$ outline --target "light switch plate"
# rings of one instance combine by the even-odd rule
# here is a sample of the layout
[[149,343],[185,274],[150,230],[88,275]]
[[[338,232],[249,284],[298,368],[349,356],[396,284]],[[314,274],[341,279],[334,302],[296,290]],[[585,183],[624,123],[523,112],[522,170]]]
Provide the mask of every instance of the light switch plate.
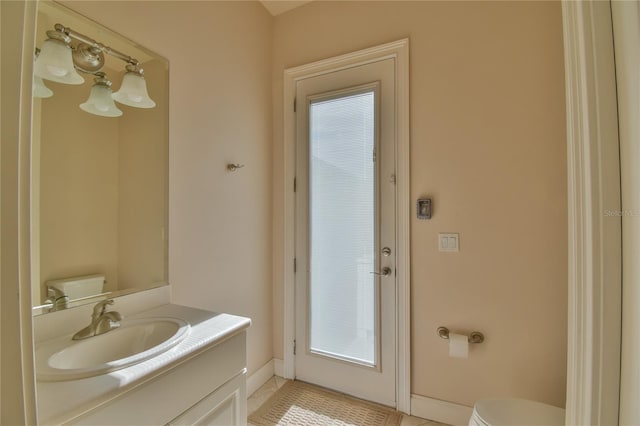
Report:
[[438,243],[439,251],[444,252],[459,252],[459,233],[438,233]]

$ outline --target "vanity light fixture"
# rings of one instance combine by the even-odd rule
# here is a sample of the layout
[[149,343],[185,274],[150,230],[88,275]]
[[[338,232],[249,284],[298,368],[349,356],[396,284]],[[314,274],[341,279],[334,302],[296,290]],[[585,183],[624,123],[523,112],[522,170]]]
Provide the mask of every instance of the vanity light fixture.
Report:
[[33,97],[38,98],[48,98],[53,95],[53,91],[45,85],[42,78],[34,75],[33,84]]
[[153,108],[156,104],[149,96],[147,91],[146,82],[143,76],[143,70],[136,65],[126,64],[126,72],[123,78],[120,90],[112,95],[113,98],[120,103],[130,106],[140,108]]
[[[39,77],[34,74],[33,77],[33,82],[32,89],[33,97],[38,98],[47,98],[53,96],[53,91],[45,85],[43,79]],[[34,59],[34,64],[35,66],[35,61],[40,53],[40,49],[36,49]]]
[[72,49],[70,46],[71,38],[63,33],[56,31],[47,31],[48,39],[44,41],[40,53],[35,61],[34,70],[35,76],[45,79],[60,83],[77,85],[84,83],[84,78],[77,73],[75,69],[72,57]]
[[94,80],[95,82],[91,89],[90,95],[88,99],[85,103],[80,104],[81,109],[89,113],[100,116],[109,117],[116,117],[120,116],[124,113],[116,106],[112,97],[111,82],[107,79],[105,74],[101,72],[96,72],[95,74],[96,78]]
[[[116,117],[123,114],[115,105],[113,100],[132,107],[141,108],[152,108],[156,106],[155,102],[149,97],[143,73],[138,60],[105,45],[89,37],[57,23],[54,27],[55,31],[47,31],[48,38],[43,44],[42,51],[36,60],[34,75],[40,78],[66,84],[80,84],[85,81],[75,70],[95,75],[94,83],[88,101],[80,105],[83,110],[93,114],[111,117]],[[105,73],[101,71],[105,63],[105,53],[126,62],[126,69],[120,90],[114,94],[111,90],[111,83],[106,77]],[[71,46],[72,39],[78,41],[75,47]],[[108,92],[109,102],[106,98]]]

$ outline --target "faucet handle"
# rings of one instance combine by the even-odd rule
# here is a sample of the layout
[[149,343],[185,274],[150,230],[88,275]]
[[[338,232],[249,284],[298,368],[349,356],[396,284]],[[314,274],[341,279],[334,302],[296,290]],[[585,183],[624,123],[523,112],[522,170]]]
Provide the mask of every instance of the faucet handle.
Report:
[[97,303],[94,307],[93,312],[93,318],[94,320],[98,318],[103,315],[106,311],[107,304],[108,305],[113,305],[115,300],[111,299],[106,299],[108,300],[101,301]]

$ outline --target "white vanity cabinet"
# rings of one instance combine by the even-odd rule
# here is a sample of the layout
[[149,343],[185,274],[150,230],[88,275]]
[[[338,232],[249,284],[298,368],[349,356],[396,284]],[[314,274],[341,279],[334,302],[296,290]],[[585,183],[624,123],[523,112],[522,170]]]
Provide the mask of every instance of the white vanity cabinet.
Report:
[[246,425],[246,376],[243,374],[237,376],[184,412],[169,423],[170,426],[197,425],[225,426],[232,425]]
[[176,367],[142,384],[71,422],[77,425],[191,425],[217,425],[226,426],[246,424],[246,371],[245,367],[246,351],[246,333],[242,332],[204,352],[185,361]]
[[250,323],[250,319],[224,314],[218,314],[176,305],[169,305],[149,311],[150,316],[180,317],[191,324],[189,335],[180,343],[168,352],[138,364],[106,374],[84,379],[55,382],[37,382],[39,424],[44,425],[183,425],[246,425],[246,331]]

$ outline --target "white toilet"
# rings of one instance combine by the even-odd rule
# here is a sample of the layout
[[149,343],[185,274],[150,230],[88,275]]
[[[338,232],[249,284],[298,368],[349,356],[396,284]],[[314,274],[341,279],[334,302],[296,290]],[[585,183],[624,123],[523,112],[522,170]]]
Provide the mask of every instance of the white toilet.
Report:
[[469,421],[469,426],[564,426],[565,422],[565,410],[557,407],[538,402],[520,399],[484,399],[475,403],[473,413]]

